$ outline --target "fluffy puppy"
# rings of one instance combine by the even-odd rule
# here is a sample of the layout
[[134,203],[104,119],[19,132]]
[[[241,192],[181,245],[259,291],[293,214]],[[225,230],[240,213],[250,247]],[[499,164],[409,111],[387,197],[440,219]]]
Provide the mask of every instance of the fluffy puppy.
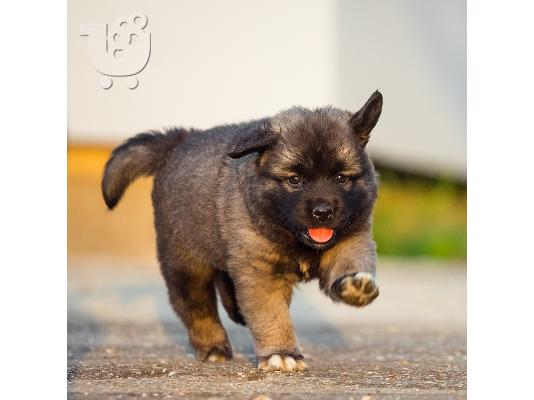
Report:
[[307,367],[299,349],[289,311],[293,288],[298,282],[318,279],[322,291],[334,301],[360,307],[371,303],[379,294],[375,279],[375,244],[371,235],[371,215],[377,192],[375,172],[365,148],[381,113],[383,96],[377,90],[359,111],[353,113],[330,107],[311,110],[297,107],[283,111],[273,117],[232,125],[219,126],[205,131],[178,129],[138,134],[115,149],[106,165],[102,183],[103,196],[109,209],[115,207],[129,184],[140,175],[154,175],[152,197],[157,238],[158,257],[168,290],[170,303],[187,328],[190,340],[200,360],[222,361],[232,358],[232,349],[217,312],[217,291],[231,319],[248,327],[254,338],[259,369],[289,371],[301,370]]

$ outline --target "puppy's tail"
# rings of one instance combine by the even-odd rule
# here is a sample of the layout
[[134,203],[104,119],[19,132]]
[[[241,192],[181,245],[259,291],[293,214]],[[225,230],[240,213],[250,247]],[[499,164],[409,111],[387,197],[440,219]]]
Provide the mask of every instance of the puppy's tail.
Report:
[[109,160],[106,164],[102,181],[102,191],[105,202],[109,209],[113,209],[119,201],[129,184],[137,178],[141,176],[148,176],[152,175],[164,165],[169,155],[175,146],[184,140],[188,131],[181,129],[171,129],[165,133],[157,132],[142,133],[133,137],[114,149]]

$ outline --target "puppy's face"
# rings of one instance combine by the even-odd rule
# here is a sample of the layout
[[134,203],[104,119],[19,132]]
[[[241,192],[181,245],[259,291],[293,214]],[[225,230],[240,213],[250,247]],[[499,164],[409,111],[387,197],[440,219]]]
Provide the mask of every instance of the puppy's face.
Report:
[[382,96],[378,92],[373,95],[362,109],[355,114],[332,108],[322,108],[311,111],[301,108],[294,108],[280,113],[269,121],[264,132],[258,134],[264,147],[254,149],[261,153],[257,161],[258,179],[254,189],[258,192],[262,210],[271,220],[290,232],[298,241],[312,248],[322,249],[330,246],[369,217],[376,195],[376,184],[374,170],[365,151],[370,132],[378,120],[382,104]]

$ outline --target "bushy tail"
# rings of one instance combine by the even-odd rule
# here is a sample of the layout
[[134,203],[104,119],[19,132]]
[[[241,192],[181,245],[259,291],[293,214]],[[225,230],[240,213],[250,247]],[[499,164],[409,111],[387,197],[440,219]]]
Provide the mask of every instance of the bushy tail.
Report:
[[114,149],[109,160],[106,164],[102,181],[102,191],[105,202],[109,209],[113,209],[119,201],[125,190],[132,181],[141,176],[150,176],[164,165],[168,155],[177,144],[183,141],[188,131],[181,129],[173,129],[164,133],[158,132],[143,133],[133,137]]

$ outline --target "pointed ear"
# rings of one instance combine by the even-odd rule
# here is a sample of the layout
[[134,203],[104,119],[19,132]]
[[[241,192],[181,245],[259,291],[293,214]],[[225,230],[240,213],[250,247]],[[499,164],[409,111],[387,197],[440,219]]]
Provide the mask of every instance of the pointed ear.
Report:
[[375,126],[381,114],[383,102],[382,94],[377,89],[370,97],[361,109],[350,117],[350,123],[355,134],[361,142],[363,147],[365,147],[369,140],[371,131]]
[[229,157],[236,159],[251,153],[256,152],[260,153],[266,150],[273,145],[277,141],[278,135],[271,131],[268,124],[264,124],[263,126],[252,132],[248,132],[239,138],[231,151],[227,153]]

